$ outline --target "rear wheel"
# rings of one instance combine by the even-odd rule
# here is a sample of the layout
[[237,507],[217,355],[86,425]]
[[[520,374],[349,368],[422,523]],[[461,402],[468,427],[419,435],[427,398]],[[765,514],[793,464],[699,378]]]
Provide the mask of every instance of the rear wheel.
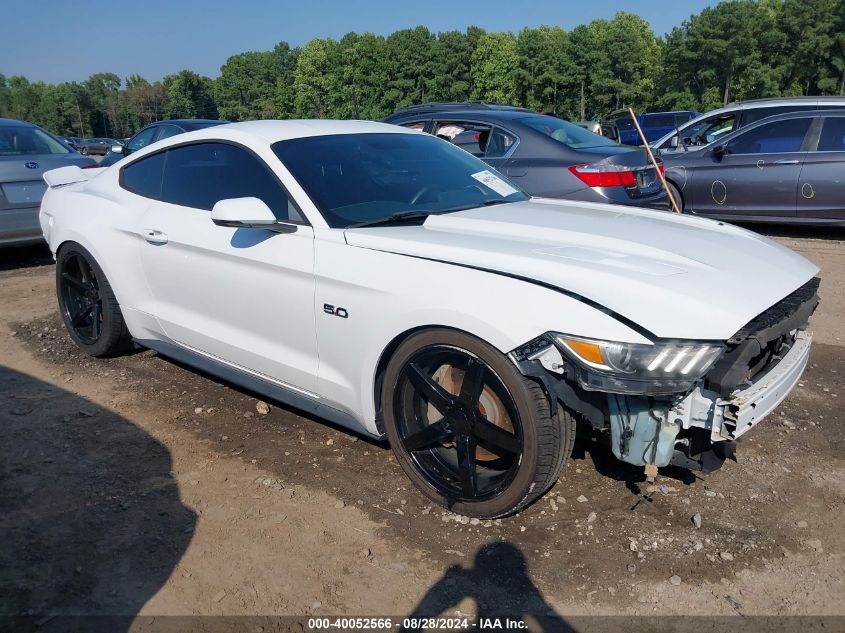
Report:
[[118,303],[102,270],[88,251],[78,244],[70,243],[60,249],[57,256],[56,275],[58,301],[63,320],[70,336],[81,349],[92,356],[102,356],[112,354],[128,348],[131,342]]
[[560,406],[555,417],[550,414],[548,399],[538,384],[522,376],[511,362],[493,347],[464,333],[443,329],[431,329],[413,335],[397,349],[387,368],[382,395],[386,431],[399,464],[419,489],[435,502],[461,514],[483,518],[493,518],[513,513],[533,502],[554,484],[570,452],[574,433],[574,421]]
[[[678,206],[679,211],[682,213],[684,212],[684,202],[683,197],[680,191],[676,185],[667,179],[666,183],[667,187]],[[670,201],[670,210],[675,211],[672,207]]]

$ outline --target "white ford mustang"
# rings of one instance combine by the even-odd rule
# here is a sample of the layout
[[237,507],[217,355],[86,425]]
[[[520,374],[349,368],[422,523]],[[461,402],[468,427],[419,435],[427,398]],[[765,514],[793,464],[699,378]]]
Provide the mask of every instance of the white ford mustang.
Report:
[[607,440],[618,459],[644,467],[648,477],[669,463],[709,471],[731,455],[735,441],[785,399],[806,365],[811,340],[805,326],[817,303],[818,269],[802,257],[762,237],[730,225],[652,210],[528,198],[510,181],[448,142],[414,131],[377,123],[325,121],[255,121],[208,128],[153,144],[96,175],[71,166],[49,172],[40,216],[43,232],[57,259],[57,289],[61,313],[72,339],[94,356],[116,353],[134,342],[370,436],[387,437],[401,466],[425,495],[454,511],[477,517],[500,517],[525,507],[553,486],[572,447],[578,420],[588,432]]

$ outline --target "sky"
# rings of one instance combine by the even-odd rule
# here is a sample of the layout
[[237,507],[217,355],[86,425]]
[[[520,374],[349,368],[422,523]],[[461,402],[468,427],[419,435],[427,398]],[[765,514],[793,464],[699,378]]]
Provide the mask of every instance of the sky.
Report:
[[423,25],[434,32],[463,29],[473,24],[490,31],[518,31],[525,26],[554,25],[569,29],[597,18],[611,18],[620,9],[641,15],[659,36],[715,1],[701,0],[528,0],[390,0],[266,0],[3,0],[3,35],[0,39],[0,74],[23,75],[32,81],[48,82],[81,81],[96,72],[113,72],[122,78],[137,73],[152,81],[186,68],[214,78],[229,55],[249,50],[268,50],[281,40],[298,47],[314,37],[340,37],[351,31],[388,35],[395,30]]

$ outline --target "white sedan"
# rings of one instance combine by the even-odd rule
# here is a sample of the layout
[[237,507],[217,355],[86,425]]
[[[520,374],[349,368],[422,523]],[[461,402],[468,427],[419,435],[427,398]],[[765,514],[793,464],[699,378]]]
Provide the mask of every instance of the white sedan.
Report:
[[388,439],[402,468],[425,495],[459,514],[494,518],[520,510],[553,486],[572,448],[577,424],[608,442],[618,459],[644,467],[647,477],[670,463],[708,471],[721,465],[737,439],[780,403],[798,380],[810,352],[806,323],[817,302],[817,267],[798,255],[749,231],[720,223],[644,209],[529,198],[513,183],[446,141],[415,131],[377,123],[329,121],[253,121],[204,129],[157,142],[95,175],[72,166],[49,172],[40,217],[44,235],[56,257],[59,306],[71,338],[94,356],[117,353],[134,342],[364,434]]

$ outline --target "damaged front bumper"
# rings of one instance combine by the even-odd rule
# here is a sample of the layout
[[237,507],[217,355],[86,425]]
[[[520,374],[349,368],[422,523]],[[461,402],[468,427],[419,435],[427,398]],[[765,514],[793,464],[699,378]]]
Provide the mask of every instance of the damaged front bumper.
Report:
[[670,421],[679,425],[681,429],[699,428],[707,430],[711,442],[734,441],[755,426],[784,400],[798,382],[807,364],[813,335],[806,332],[798,332],[793,344],[780,361],[773,364],[769,371],[758,377],[746,388],[733,392],[729,397],[723,398],[717,393],[698,386],[687,396],[669,410]]

